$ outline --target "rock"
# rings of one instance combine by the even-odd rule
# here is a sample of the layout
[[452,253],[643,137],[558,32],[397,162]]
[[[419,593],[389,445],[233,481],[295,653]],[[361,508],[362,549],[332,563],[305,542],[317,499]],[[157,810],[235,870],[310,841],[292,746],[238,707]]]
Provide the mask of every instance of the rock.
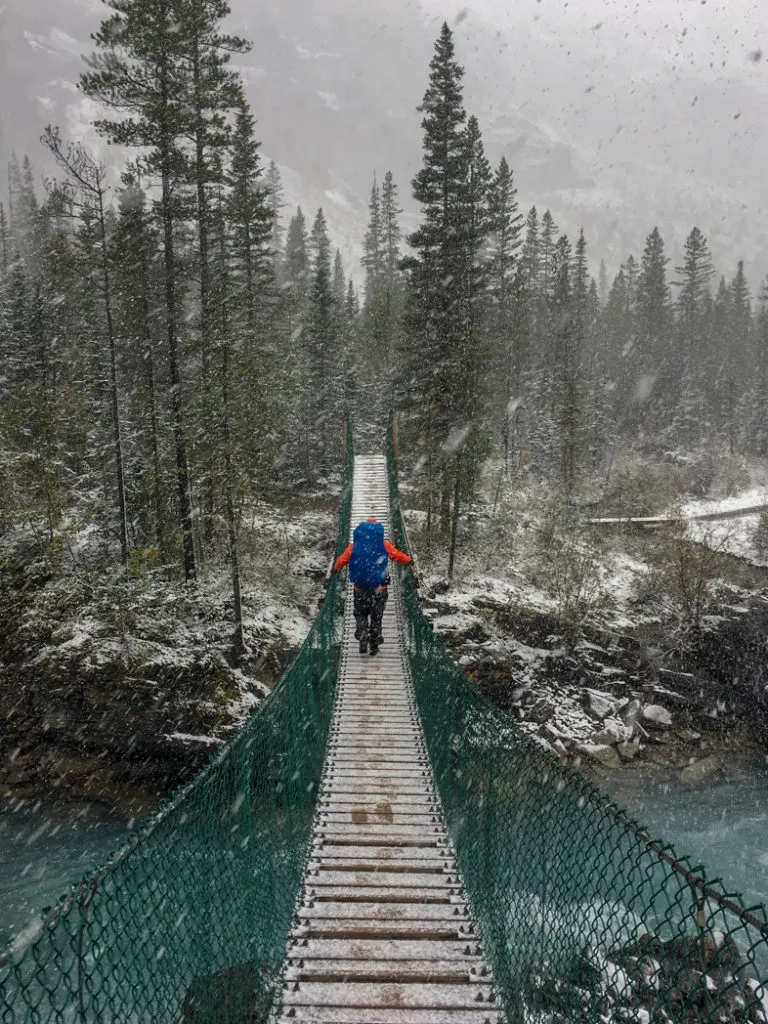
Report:
[[627,726],[618,719],[613,718],[609,718],[605,720],[603,729],[597,732],[590,737],[590,742],[594,744],[604,744],[613,745],[631,740],[633,733],[632,727]]
[[586,696],[587,706],[590,712],[596,717],[600,719],[615,715],[617,711],[627,703],[626,699],[617,699],[601,691],[585,688],[584,692]]
[[525,718],[529,721],[538,724],[543,724],[547,722],[554,716],[555,708],[551,702],[544,699],[539,699],[531,708],[526,710]]
[[561,739],[557,739],[551,742],[552,748],[561,761],[567,761],[568,755],[568,751],[565,745]]
[[637,736],[629,740],[619,743],[617,747],[618,752],[622,760],[628,761],[633,759],[642,748],[641,739]]
[[641,703],[639,699],[632,699],[621,709],[620,716],[626,725],[630,726],[634,726],[641,714]]
[[579,753],[597,762],[610,767],[616,767],[620,766],[621,762],[619,755],[613,747],[605,744],[579,743],[575,745],[575,750]]
[[676,730],[677,737],[684,742],[698,742],[701,738],[701,733],[691,729],[685,728]]
[[680,776],[683,781],[691,783],[699,783],[709,778],[720,770],[722,766],[722,759],[720,755],[716,754],[712,754],[695,761],[681,769]]
[[643,720],[654,726],[665,728],[672,726],[672,715],[668,710],[660,705],[650,704],[644,708],[642,714]]

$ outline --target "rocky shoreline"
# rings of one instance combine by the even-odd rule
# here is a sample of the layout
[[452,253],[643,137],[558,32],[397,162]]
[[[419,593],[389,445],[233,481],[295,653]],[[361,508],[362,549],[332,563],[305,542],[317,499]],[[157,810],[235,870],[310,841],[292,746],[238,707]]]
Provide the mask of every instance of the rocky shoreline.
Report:
[[459,616],[450,592],[428,594],[435,630],[471,680],[496,704],[563,761],[588,772],[621,769],[632,762],[675,773],[680,782],[700,784],[725,772],[733,758],[762,759],[768,751],[768,709],[764,682],[764,638],[768,633],[768,603],[764,594],[754,596],[728,615],[726,608],[685,652],[665,650],[662,628],[645,623],[632,630],[614,631],[597,625],[582,627],[576,637],[564,638],[562,626],[554,617],[484,598],[472,600]]

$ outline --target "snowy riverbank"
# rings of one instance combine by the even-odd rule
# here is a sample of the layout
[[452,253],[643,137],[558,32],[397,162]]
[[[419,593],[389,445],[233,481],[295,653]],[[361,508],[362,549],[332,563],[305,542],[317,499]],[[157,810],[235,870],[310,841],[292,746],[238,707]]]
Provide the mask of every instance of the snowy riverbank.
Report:
[[72,538],[71,552],[42,555],[21,534],[3,537],[0,612],[6,627],[0,640],[0,711],[4,740],[0,758],[0,793],[63,791],[67,796],[101,800],[118,806],[147,803],[185,778],[255,709],[303,641],[316,613],[316,602],[335,539],[337,496],[320,495],[296,500],[284,508],[260,502],[248,510],[241,534],[243,603],[246,656],[234,665],[230,656],[232,626],[227,569],[205,572],[195,585],[187,585],[156,567],[124,577],[101,567],[85,536]]

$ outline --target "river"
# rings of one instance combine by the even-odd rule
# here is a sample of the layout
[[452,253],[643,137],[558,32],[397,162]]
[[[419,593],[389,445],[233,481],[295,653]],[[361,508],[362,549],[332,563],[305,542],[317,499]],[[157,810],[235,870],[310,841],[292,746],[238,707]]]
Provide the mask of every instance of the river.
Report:
[[[641,769],[626,769],[620,774],[601,779],[600,786],[655,837],[673,843],[679,855],[689,854],[694,863],[703,863],[710,878],[721,877],[727,890],[740,892],[748,905],[768,901],[768,768],[760,771],[743,772],[729,780],[690,787]],[[0,813],[0,949],[18,931],[31,921],[42,907],[51,905],[84,875],[104,861],[127,837],[135,823],[96,804],[53,804],[9,799],[2,802]]]
[[98,867],[129,835],[134,822],[95,803],[74,803],[6,798],[0,802],[0,950],[19,931],[32,921],[43,907],[52,905],[86,874]]

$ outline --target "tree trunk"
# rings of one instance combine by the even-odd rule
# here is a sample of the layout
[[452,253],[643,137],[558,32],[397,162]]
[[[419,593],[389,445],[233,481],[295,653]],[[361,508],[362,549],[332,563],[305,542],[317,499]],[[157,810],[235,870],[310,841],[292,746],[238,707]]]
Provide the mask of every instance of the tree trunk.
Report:
[[[221,331],[223,344],[221,385],[222,391],[222,439],[225,468],[225,503],[228,539],[228,550],[231,572],[234,625],[232,645],[232,656],[234,661],[238,661],[245,652],[242,611],[241,586],[237,532],[237,525],[234,508],[233,492],[231,435],[229,413],[229,344],[226,284],[222,284],[221,314]],[[222,274],[226,273],[226,256],[224,231],[222,226],[219,239],[221,251]]]
[[[206,190],[205,149],[205,129],[202,108],[200,57],[199,48],[196,44],[192,59],[192,67],[195,108],[195,177],[198,229],[200,305],[200,328],[202,375],[203,425],[205,435],[209,436],[209,419],[207,407],[211,351],[211,314],[208,205]],[[207,544],[212,540],[214,512],[214,491],[212,458],[208,458],[203,489],[203,503],[204,507],[202,529],[203,538]]]
[[183,408],[178,350],[176,298],[175,255],[173,231],[174,225],[171,194],[171,171],[170,144],[166,138],[162,138],[161,203],[164,238],[165,287],[168,349],[178,493],[180,526],[182,530],[182,554],[184,575],[187,580],[196,580],[196,561],[195,557],[190,489],[183,418]]
[[116,477],[120,531],[120,543],[122,564],[126,569],[128,564],[128,530],[122,445],[120,423],[117,371],[117,356],[112,311],[110,280],[108,261],[108,248],[103,199],[103,193],[99,190],[98,195],[99,228],[101,248],[101,264],[110,365],[110,389],[113,442],[116,467],[115,471]]
[[452,581],[454,570],[458,526],[460,510],[460,471],[461,467],[460,458],[457,458],[456,463],[455,478],[453,492],[453,504],[451,524],[451,532],[447,578]]
[[234,510],[231,451],[231,441],[228,404],[229,398],[229,344],[225,339],[222,360],[222,429],[225,465],[226,512],[228,536],[228,548],[231,571],[234,619],[234,629],[232,649],[233,658],[237,661],[243,655],[245,648],[243,626],[239,558],[236,520]]

